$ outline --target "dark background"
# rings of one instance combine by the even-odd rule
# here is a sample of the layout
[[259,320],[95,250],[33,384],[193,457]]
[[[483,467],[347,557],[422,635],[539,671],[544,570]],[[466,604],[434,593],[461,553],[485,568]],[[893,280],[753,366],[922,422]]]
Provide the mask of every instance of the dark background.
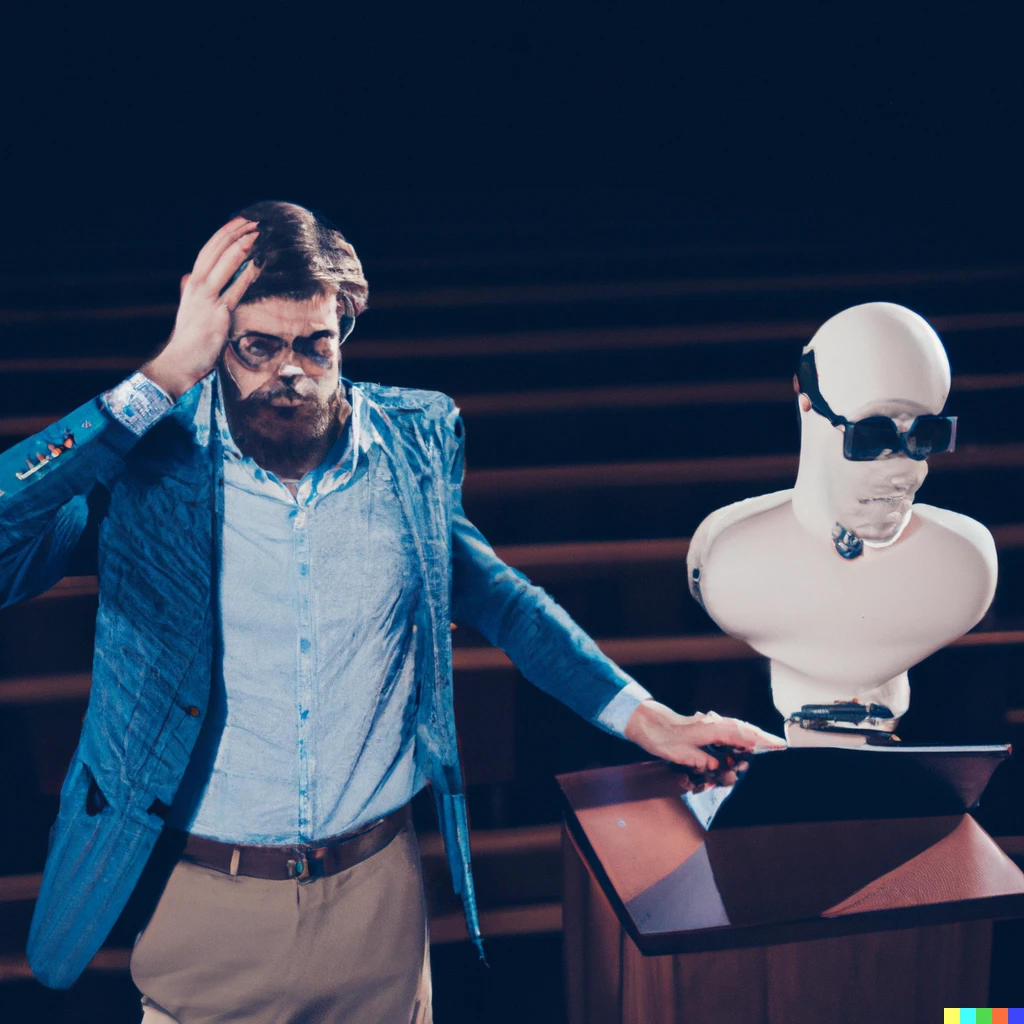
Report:
[[815,233],[856,232],[878,247],[898,242],[980,249],[1014,246],[1020,223],[1021,14],[1009,4],[977,10],[951,5],[786,9],[758,5],[440,4],[392,4],[267,12],[249,8],[215,14],[90,9],[10,19],[5,34],[6,259],[24,267],[22,250],[117,238],[194,247],[234,209],[257,197],[286,198],[325,210],[362,246],[380,245],[378,233],[415,221],[518,221],[525,227],[558,220],[615,222],[723,223],[742,233],[770,223]]

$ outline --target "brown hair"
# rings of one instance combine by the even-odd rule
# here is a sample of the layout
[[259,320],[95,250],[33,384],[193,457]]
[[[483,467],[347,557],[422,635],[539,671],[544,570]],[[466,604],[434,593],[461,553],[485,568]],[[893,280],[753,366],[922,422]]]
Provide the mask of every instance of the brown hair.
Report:
[[280,201],[259,201],[239,211],[240,215],[259,222],[259,235],[250,254],[262,271],[247,289],[241,302],[250,303],[272,297],[309,299],[335,288],[350,299],[356,315],[364,311],[368,301],[368,287],[361,264],[352,246],[336,228],[323,216],[298,205]]

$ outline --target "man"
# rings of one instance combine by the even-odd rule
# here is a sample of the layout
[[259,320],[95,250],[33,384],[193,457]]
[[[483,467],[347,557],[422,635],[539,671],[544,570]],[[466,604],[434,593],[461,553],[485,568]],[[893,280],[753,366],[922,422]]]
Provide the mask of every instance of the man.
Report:
[[[226,224],[204,245],[183,285],[173,336],[157,357],[120,385],[6,454],[1,461],[0,595],[7,604],[41,592],[57,582],[93,508],[106,504],[99,535],[100,595],[92,692],[79,746],[65,782],[29,941],[30,964],[44,984],[65,988],[81,973],[123,909],[166,825],[182,855],[132,955],[147,1020],[430,1020],[425,907],[408,801],[428,782],[432,787],[455,887],[463,898],[470,936],[480,943],[469,862],[468,828],[452,711],[450,619],[465,621],[508,652],[527,678],[600,727],[702,773],[720,770],[702,745],[723,744],[746,750],[782,743],[747,724],[711,715],[677,716],[612,664],[549,597],[502,563],[461,511],[462,431],[456,407],[442,394],[346,382],[340,375],[340,348],[366,303],[367,287],[356,253],[335,228],[299,206],[261,202]],[[47,458],[51,437],[73,441]]]

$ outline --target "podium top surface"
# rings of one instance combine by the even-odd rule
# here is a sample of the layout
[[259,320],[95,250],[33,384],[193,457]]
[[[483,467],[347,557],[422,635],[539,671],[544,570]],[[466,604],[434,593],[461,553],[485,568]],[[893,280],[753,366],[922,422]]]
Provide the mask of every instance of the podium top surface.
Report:
[[[776,943],[964,920],[1024,916],[1024,875],[970,816],[964,813],[843,820],[799,820],[705,829],[683,799],[683,778],[662,761],[570,773],[557,778],[567,804],[567,822],[573,841],[638,948],[645,953],[678,953]],[[962,794],[971,806],[969,786]]]
[[996,768],[1011,755],[1009,746],[914,746],[897,744],[851,748],[800,747],[751,755],[748,769],[735,785],[686,796],[687,803],[701,824],[711,829],[762,824],[766,825],[794,822],[857,820],[962,814],[976,807]]

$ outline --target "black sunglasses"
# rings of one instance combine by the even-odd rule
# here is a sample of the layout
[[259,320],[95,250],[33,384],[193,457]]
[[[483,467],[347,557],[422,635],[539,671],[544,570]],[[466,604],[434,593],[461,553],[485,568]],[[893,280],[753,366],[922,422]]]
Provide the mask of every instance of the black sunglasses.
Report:
[[814,351],[803,353],[798,366],[797,377],[800,391],[809,398],[813,410],[827,419],[834,427],[844,427],[843,455],[846,459],[854,461],[871,461],[888,453],[903,452],[912,459],[922,461],[931,455],[955,450],[957,416],[923,415],[916,417],[907,431],[901,431],[892,419],[880,415],[853,422],[833,412],[820,393]]

